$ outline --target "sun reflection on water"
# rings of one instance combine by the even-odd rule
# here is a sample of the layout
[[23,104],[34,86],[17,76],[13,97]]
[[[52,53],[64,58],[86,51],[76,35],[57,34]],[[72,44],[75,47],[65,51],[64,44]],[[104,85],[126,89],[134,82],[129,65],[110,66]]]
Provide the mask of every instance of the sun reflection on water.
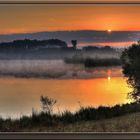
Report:
[[108,81],[112,80],[111,79],[111,70],[108,70]]

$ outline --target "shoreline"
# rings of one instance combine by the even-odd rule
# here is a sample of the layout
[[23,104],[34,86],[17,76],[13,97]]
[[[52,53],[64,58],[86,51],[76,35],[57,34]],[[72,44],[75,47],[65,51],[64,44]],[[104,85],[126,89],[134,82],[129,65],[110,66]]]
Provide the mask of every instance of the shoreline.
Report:
[[[12,120],[11,118],[5,119],[0,118],[0,132],[27,132],[25,131],[32,132],[34,131],[39,132],[62,132],[66,131],[73,132],[80,132],[78,131],[86,132],[90,131],[91,132],[96,132],[96,131],[100,132],[101,131],[97,128],[102,128],[102,132],[109,132],[109,129],[113,131],[114,130],[110,127],[113,126],[115,131],[117,126],[118,128],[118,122],[122,121],[122,117],[126,124],[127,125],[131,124],[130,123],[130,121],[134,123],[135,120],[138,119],[140,120],[140,104],[135,102],[133,103],[120,105],[116,105],[112,107],[107,107],[101,106],[97,108],[87,107],[89,108],[80,107],[82,108],[78,111],[74,113],[72,113],[69,111],[62,112],[62,113],[58,115],[45,112],[39,112],[41,113],[37,114],[34,112],[32,112],[32,116],[28,117],[29,116],[23,116],[19,119]],[[124,123],[121,122],[119,125],[120,129],[118,132],[122,132],[122,127],[125,131],[127,128],[126,126],[124,128]],[[140,132],[140,127],[138,127],[139,125],[137,126]],[[131,127],[130,127],[127,129],[131,129]],[[138,122],[140,121],[135,121]]]

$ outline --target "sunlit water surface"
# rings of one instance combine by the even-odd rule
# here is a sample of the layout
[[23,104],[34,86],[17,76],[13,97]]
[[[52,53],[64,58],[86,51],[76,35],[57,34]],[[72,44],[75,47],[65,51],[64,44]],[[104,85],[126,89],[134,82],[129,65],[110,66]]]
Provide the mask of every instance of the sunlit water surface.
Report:
[[58,113],[67,110],[69,110],[73,112],[77,110],[82,106],[87,107],[85,106],[90,106],[97,107],[101,105],[110,106],[112,106],[116,104],[120,104],[130,102],[130,101],[127,97],[127,93],[131,91],[131,89],[127,86],[126,81],[127,80],[122,77],[112,77],[111,79],[105,78],[99,78],[84,80],[73,80],[75,79],[67,80],[52,80],[30,79],[26,79],[6,78],[0,79],[0,115],[4,117],[13,117],[15,118],[20,117],[23,115],[31,115],[32,109],[33,107],[38,113],[41,109],[40,98],[41,95],[48,96],[57,100],[57,103],[54,111]]

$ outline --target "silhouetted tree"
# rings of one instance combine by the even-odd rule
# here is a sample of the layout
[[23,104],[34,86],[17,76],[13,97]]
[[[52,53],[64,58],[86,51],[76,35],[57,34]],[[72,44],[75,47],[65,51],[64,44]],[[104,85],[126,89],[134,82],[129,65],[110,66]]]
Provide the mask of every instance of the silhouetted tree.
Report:
[[5,49],[3,50],[15,49],[22,50],[27,49],[34,48],[38,47],[37,48],[41,46],[52,46],[49,48],[54,48],[55,46],[59,46],[59,48],[67,48],[67,43],[61,40],[57,39],[41,40],[35,40],[25,39],[23,40],[15,40],[11,42],[4,42],[0,43],[0,50]]
[[71,40],[71,42],[73,46],[74,49],[76,49],[77,44],[77,40]]
[[138,40],[137,43],[140,44],[140,40]]
[[43,111],[49,114],[52,114],[54,105],[56,104],[56,100],[53,99],[48,97],[49,96],[43,97],[45,96],[41,96],[40,99],[42,106]]
[[139,102],[140,100],[140,44],[138,43],[139,44],[134,44],[128,48],[123,51],[122,54],[121,58],[122,62],[122,66],[124,75],[127,77],[128,77],[128,83],[133,89],[133,90],[129,95],[135,99],[135,101]]

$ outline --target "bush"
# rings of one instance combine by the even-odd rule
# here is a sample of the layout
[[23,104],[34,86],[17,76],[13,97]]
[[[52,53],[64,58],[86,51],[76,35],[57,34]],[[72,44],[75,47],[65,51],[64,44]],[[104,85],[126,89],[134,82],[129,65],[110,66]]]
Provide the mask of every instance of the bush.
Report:
[[88,58],[86,59],[85,59],[84,63],[85,67],[92,67],[107,66],[117,66],[121,65],[121,63],[120,59],[112,58],[108,58],[104,59],[106,58],[102,59],[96,58],[97,59]]
[[83,58],[79,56],[75,56],[71,58],[66,58],[64,59],[65,63],[72,64],[84,64],[85,67],[94,67],[109,66],[117,66],[121,65],[121,60],[117,58]]

